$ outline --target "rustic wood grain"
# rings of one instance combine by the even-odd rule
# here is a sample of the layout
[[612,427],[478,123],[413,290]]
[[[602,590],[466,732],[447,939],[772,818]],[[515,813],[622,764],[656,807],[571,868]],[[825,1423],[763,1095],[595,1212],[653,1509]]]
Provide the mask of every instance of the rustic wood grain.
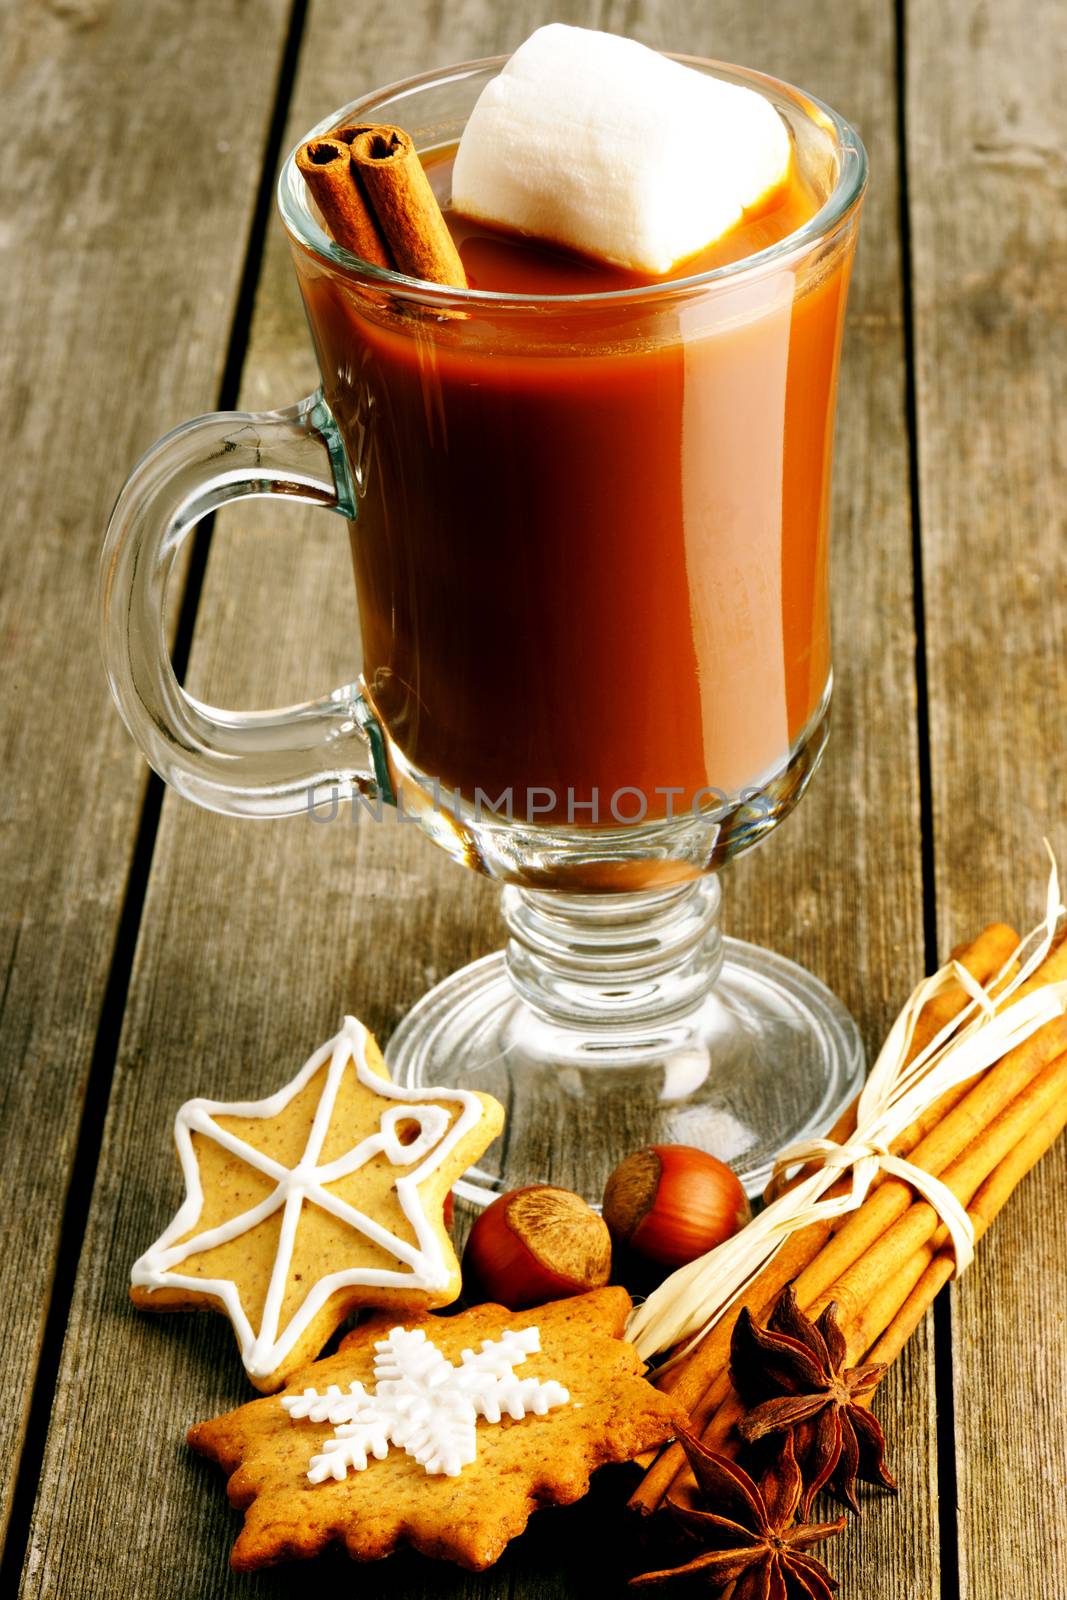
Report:
[[[753,62],[816,93],[856,123],[868,149],[872,172],[851,293],[839,398],[833,506],[834,712],[825,764],[798,810],[766,844],[730,869],[723,884],[726,928],[792,956],[824,978],[855,1014],[872,1054],[923,967],[907,436],[898,205],[893,8],[867,4],[802,16],[796,7],[716,8],[710,49]],[[930,1600],[940,1592],[931,1329],[912,1342],[877,1400],[902,1487],[894,1500],[867,1495],[864,1517],[826,1552],[844,1595],[884,1595],[907,1600]]]
[[[1043,909],[1043,833],[1067,860],[1067,747],[1063,734],[1067,675],[1067,546],[1064,521],[1063,375],[1067,368],[1067,326],[1063,293],[1067,247],[1064,95],[1053,42],[1062,29],[1062,11],[1048,1],[1023,8],[972,3],[945,8],[908,7],[907,110],[922,517],[939,937],[942,948],[995,913],[1029,926]],[[1062,1406],[1067,1389],[1064,1238],[1065,1153],[1062,1144],[1041,1164],[982,1245],[978,1263],[952,1295],[961,1591],[966,1600],[990,1600],[1003,1594],[1067,1594],[1067,1541],[1061,1509],[1067,1462]]]
[[[56,1260],[57,1241],[96,1031],[144,794],[144,768],[114,713],[98,655],[95,610],[96,563],[107,515],[124,473],[156,434],[216,399],[270,111],[270,96],[285,35],[285,6],[273,0],[250,39],[239,6],[74,2],[5,7],[0,32],[0,139],[4,152],[4,206],[0,229],[4,290],[0,302],[0,391],[5,395],[0,464],[5,509],[0,531],[0,757],[3,773],[0,819],[0,1154],[4,1203],[0,1255],[0,1531],[5,1527]],[[180,47],[187,38],[196,40],[195,96]],[[236,83],[229,65],[238,52],[245,71]]]
[[[495,889],[452,866],[396,822],[249,824],[209,816],[168,797],[153,869],[86,1246],[64,1356],[23,1589],[29,1597],[103,1591],[116,1571],[160,1597],[299,1594],[310,1577],[297,1569],[241,1580],[225,1566],[235,1523],[215,1470],[189,1457],[181,1438],[186,1424],[246,1396],[228,1328],[218,1319],[140,1319],[125,1302],[127,1266],[170,1215],[179,1192],[168,1121],[177,1102],[196,1091],[222,1095],[281,1083],[351,1007],[384,1035],[433,980],[501,942]],[[835,509],[838,700],[832,753],[810,796],[782,834],[731,874],[726,908],[731,929],[796,955],[827,979],[855,1010],[872,1046],[922,964],[900,266],[897,232],[892,6],[884,3],[821,6],[678,3],[489,5],[488,0],[414,1],[401,12],[371,13],[332,1],[312,8],[289,127],[290,138],[355,93],[408,71],[511,46],[549,17],[623,30],[659,45],[754,62],[809,86],[855,117],[869,141],[876,173],[857,270],[843,383]],[[189,678],[197,692],[224,704],[267,705],[349,679],[358,661],[344,528],[331,517],[260,507],[222,520],[210,560]],[[879,1506],[833,1552],[846,1591],[924,1600],[937,1589],[930,1352],[920,1337],[880,1401],[891,1432],[907,1438],[906,1490],[897,1507]],[[618,1492],[609,1482],[578,1509],[545,1514],[492,1573],[476,1581],[407,1557],[373,1573],[375,1594],[552,1596],[592,1592],[618,1553]],[[260,290],[242,402],[254,406],[283,403],[314,384],[314,372],[284,246],[275,229]],[[350,1580],[346,1564],[326,1562],[320,1572]]]

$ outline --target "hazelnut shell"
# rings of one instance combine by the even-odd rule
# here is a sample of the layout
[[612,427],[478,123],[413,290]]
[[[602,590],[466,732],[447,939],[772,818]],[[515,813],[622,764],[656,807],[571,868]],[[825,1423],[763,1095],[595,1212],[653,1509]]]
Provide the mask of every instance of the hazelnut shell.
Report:
[[611,1274],[611,1238],[605,1222],[578,1196],[567,1190],[547,1185],[532,1185],[509,1192],[496,1200],[476,1218],[463,1255],[464,1292],[468,1301],[491,1299],[516,1311],[607,1285]]

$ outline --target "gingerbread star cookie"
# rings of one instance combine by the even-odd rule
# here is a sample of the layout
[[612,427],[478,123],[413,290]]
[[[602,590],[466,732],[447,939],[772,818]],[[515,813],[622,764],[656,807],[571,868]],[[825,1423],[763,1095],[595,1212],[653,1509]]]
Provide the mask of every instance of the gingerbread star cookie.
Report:
[[631,1304],[625,1289],[611,1287],[518,1313],[490,1303],[450,1317],[417,1316],[397,1328],[389,1317],[376,1316],[345,1337],[337,1353],[298,1372],[283,1395],[256,1401],[190,1429],[189,1444],[229,1473],[228,1497],[246,1516],[230,1562],[239,1571],[315,1555],[336,1540],[358,1561],[384,1558],[402,1544],[478,1571],[492,1565],[539,1505],[572,1503],[587,1493],[591,1472],[604,1463],[624,1461],[670,1437],[680,1416],[669,1398],[644,1381],[640,1357],[621,1337]]
[[265,1100],[227,1103],[197,1099],[182,1105],[175,1122],[175,1136],[187,1197],[169,1227],[131,1269],[131,1299],[145,1310],[216,1309],[230,1316],[249,1378],[258,1389],[271,1393],[315,1356],[353,1307],[386,1307],[395,1312],[421,1311],[450,1304],[461,1291],[461,1272],[444,1222],[443,1207],[453,1183],[503,1128],[503,1108],[488,1095],[464,1090],[406,1089],[392,1083],[374,1039],[356,1019],[347,1017],[339,1034],[316,1052],[287,1086]]

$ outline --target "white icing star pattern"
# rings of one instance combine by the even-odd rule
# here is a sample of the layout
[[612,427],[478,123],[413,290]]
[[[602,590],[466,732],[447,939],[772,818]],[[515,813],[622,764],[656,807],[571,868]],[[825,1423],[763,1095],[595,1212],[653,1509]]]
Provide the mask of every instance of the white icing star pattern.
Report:
[[476,1457],[476,1424],[478,1416],[497,1424],[506,1415],[519,1421],[529,1414],[541,1415],[568,1402],[569,1393],[558,1381],[515,1377],[514,1368],[540,1349],[539,1328],[531,1327],[516,1333],[506,1329],[499,1340],[484,1340],[480,1350],[463,1349],[458,1367],[447,1360],[422,1329],[395,1328],[376,1345],[374,1393],[355,1380],[346,1391],[333,1384],[322,1395],[312,1387],[280,1401],[292,1419],[332,1423],[337,1431],[311,1459],[307,1476],[312,1483],[345,1479],[349,1470],[364,1471],[370,1458],[383,1459],[392,1444],[407,1451],[430,1474],[456,1475]]
[[[176,1117],[175,1137],[186,1185],[186,1200],[167,1229],[133,1267],[130,1280],[136,1285],[190,1289],[220,1299],[234,1324],[246,1369],[254,1376],[269,1376],[283,1361],[328,1298],[339,1289],[355,1285],[439,1290],[448,1286],[449,1272],[441,1244],[426,1214],[418,1188],[484,1114],[481,1100],[469,1090],[406,1089],[374,1073],[366,1061],[366,1028],[350,1015],[337,1036],[312,1055],[295,1079],[275,1095],[257,1102],[222,1103],[199,1099],[184,1103]],[[301,1211],[306,1203],[322,1208],[396,1258],[397,1268],[358,1266],[335,1271],[316,1281],[284,1329],[279,1327]],[[271,1275],[258,1330],[253,1328],[233,1280],[207,1278],[175,1271],[187,1257],[202,1254],[251,1230],[280,1209],[283,1213]],[[197,1224],[203,1208],[203,1194],[192,1133],[214,1141],[275,1182],[272,1192],[256,1205],[210,1229],[185,1237]],[[330,1063],[304,1151],[295,1167],[287,1168],[215,1122],[217,1116],[269,1119],[278,1115],[326,1063]],[[325,1187],[352,1174],[378,1153],[406,1171],[394,1181],[396,1198],[415,1235],[416,1244],[396,1235]],[[362,1083],[383,1099],[399,1102],[380,1116],[377,1129],[339,1157],[322,1166],[318,1163],[344,1072],[350,1063]],[[406,1144],[399,1138],[399,1124],[407,1128],[417,1122],[418,1136]],[[450,1127],[449,1101],[462,1107]]]

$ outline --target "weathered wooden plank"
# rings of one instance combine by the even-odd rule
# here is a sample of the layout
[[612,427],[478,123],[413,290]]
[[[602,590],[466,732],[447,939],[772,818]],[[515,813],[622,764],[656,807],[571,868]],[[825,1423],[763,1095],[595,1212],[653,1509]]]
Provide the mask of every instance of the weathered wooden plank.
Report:
[[[85,1088],[144,792],[144,771],[114,715],[95,641],[95,568],[106,518],[124,472],[155,435],[217,395],[270,113],[270,96],[285,38],[286,6],[271,0],[251,37],[240,5],[166,3],[150,7],[123,2],[5,7],[0,48],[0,139],[4,147],[5,203],[0,232],[4,285],[0,314],[0,389],[5,397],[0,463],[6,509],[0,533],[0,658],[5,688],[0,723],[4,783],[0,809],[0,1052],[0,1163],[5,1201],[0,1254],[0,1389],[0,1529],[5,1527],[56,1260],[58,1236]],[[179,45],[196,58],[195,100]],[[246,72],[236,84],[230,66],[239,52]]]
[[[234,1523],[214,1471],[188,1458],[180,1437],[187,1422],[245,1397],[226,1328],[212,1319],[139,1319],[124,1303],[127,1265],[170,1214],[176,1191],[168,1114],[191,1092],[226,1093],[278,1081],[351,1007],[384,1035],[432,980],[500,943],[495,891],[392,822],[238,824],[166,801],[87,1243],[66,1350],[26,1575],[25,1593],[44,1597],[101,1584],[112,1570],[136,1575],[160,1597],[297,1593],[308,1575],[281,1571],[248,1582],[225,1568]],[[798,956],[830,980],[856,1010],[873,1045],[921,962],[906,459],[895,182],[891,6],[880,3],[799,17],[796,6],[669,4],[525,4],[502,8],[466,0],[369,17],[333,2],[312,11],[290,123],[291,136],[362,88],[428,65],[513,45],[540,21],[561,17],[630,32],[655,44],[755,62],[804,83],[855,115],[870,140],[876,175],[857,274],[845,378],[836,498],[839,707],[833,754],[796,820],[751,863],[731,874],[730,926]],[[198,693],[221,703],[266,705],[348,679],[357,661],[345,539],[331,518],[257,512],[223,520],[209,566],[190,676]],[[894,1596],[923,1598],[935,1588],[930,1368],[919,1340],[882,1405],[909,1418],[910,1484],[897,1513],[879,1509],[834,1554],[855,1593],[874,1569]],[[617,1502],[610,1493],[577,1510],[546,1514],[492,1574],[476,1581],[408,1559],[374,1573],[375,1593],[551,1596],[584,1591],[570,1551],[585,1546],[590,1588],[617,1542]],[[251,406],[281,403],[315,381],[283,242],[275,235],[261,286],[243,398]],[[104,1397],[121,1373],[122,1423]]]
[[[833,508],[834,726],[823,770],[785,829],[726,874],[724,907],[727,928],[792,955],[823,977],[852,1009],[873,1052],[923,965],[907,442],[898,205],[893,6],[863,5],[852,11],[840,6],[804,21],[794,8],[747,8],[725,53],[738,60],[745,34],[760,29],[744,57],[812,90],[856,122],[870,154],[871,178],[851,295],[839,400]],[[902,1487],[896,1499],[867,1498],[864,1519],[825,1551],[845,1595],[876,1593],[925,1600],[940,1592],[932,1327],[912,1342],[877,1399]]]
[[[1063,806],[1067,769],[1063,731],[1067,677],[1067,542],[1064,529],[1062,395],[1067,339],[1062,290],[1065,244],[1064,102],[1053,42],[1063,25],[1059,7],[1047,3],[1021,8],[974,3],[945,8],[908,7],[907,114],[919,442],[939,935],[942,948],[989,917],[1008,911],[1023,927],[1043,906],[1042,833],[1067,855]],[[1067,1459],[1062,1412],[1067,1376],[1063,1231],[1064,1150],[1048,1155],[982,1246],[979,1262],[953,1293],[953,1327],[961,1592],[969,1600],[1015,1593],[1067,1593],[1067,1549],[1061,1506]],[[952,62],[952,92],[946,92],[945,63]]]

